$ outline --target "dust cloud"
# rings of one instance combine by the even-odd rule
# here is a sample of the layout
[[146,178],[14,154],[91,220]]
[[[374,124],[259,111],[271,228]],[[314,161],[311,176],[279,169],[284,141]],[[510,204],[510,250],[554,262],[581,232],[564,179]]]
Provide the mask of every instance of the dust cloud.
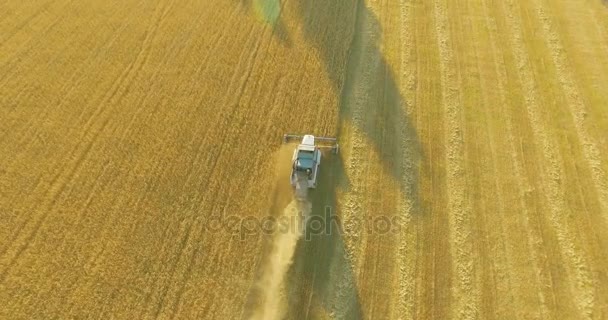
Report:
[[298,241],[303,236],[306,218],[310,216],[312,205],[307,194],[307,189],[304,182],[295,193],[289,182],[289,176],[291,172],[291,159],[295,145],[287,144],[282,146],[276,155],[277,161],[276,171],[277,175],[277,186],[275,202],[275,207],[277,211],[277,223],[272,239],[269,253],[261,268],[261,275],[253,288],[256,302],[249,319],[253,320],[262,319],[283,319],[287,308],[287,291],[285,277],[293,261],[294,255]]
[[293,261],[293,257],[297,243],[303,234],[304,228],[305,217],[310,215],[312,206],[309,200],[293,200],[284,210],[282,215],[279,220],[281,222],[273,240],[271,252],[263,271],[262,276],[257,284],[257,289],[260,295],[260,303],[250,319],[282,319],[285,315],[287,303],[286,297],[285,276],[289,269]]

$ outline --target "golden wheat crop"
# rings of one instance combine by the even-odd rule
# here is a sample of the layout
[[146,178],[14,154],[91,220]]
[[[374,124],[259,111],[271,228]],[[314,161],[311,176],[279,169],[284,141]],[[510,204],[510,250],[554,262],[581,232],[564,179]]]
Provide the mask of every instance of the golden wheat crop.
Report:
[[[297,319],[604,319],[608,317],[608,10],[601,0],[409,1],[320,0],[140,1],[9,1],[0,2],[0,319],[101,318],[184,318],[205,319],[268,318],[269,313]],[[282,216],[291,201],[288,173],[291,148],[279,148],[283,132],[338,136],[341,154],[324,158],[319,189],[311,191],[308,215],[319,223],[335,223],[329,233],[312,228],[285,238],[271,234],[259,222]]]

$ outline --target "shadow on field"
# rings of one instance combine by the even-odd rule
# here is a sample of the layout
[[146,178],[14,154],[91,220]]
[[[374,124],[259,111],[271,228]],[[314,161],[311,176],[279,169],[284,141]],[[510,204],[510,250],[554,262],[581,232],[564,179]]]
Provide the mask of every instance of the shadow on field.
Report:
[[[411,202],[413,213],[420,213],[418,189],[418,165],[424,155],[415,129],[405,111],[405,103],[400,94],[393,72],[386,61],[379,47],[382,33],[380,24],[374,13],[367,8],[363,0],[299,0],[296,4],[306,37],[318,49],[323,58],[328,75],[334,86],[335,90],[340,91],[339,126],[345,123],[355,123],[365,136],[382,160],[385,169],[399,185],[402,193]],[[353,30],[352,39],[343,39],[346,30]],[[350,41],[349,47],[344,45],[346,41]]]
[[[386,171],[400,187],[402,193],[412,205],[412,213],[421,213],[418,189],[418,167],[424,156],[415,128],[405,111],[405,103],[400,93],[393,73],[380,48],[382,33],[380,23],[375,15],[365,4],[364,0],[298,0],[289,4],[289,10],[295,10],[305,37],[319,52],[323,60],[328,76],[340,98],[339,106],[327,106],[327,108],[339,107],[338,133],[344,123],[353,123],[362,132],[382,161]],[[289,43],[289,36],[280,14],[285,1],[275,0],[238,0],[250,7],[267,23],[273,26],[275,35],[283,41]]]
[[[288,3],[290,11],[295,9],[304,37],[318,50],[334,89],[340,95],[339,106],[327,106],[329,112],[334,107],[339,108],[338,133],[344,124],[354,124],[380,158],[385,171],[399,187],[403,196],[411,203],[413,215],[422,212],[418,192],[418,166],[423,157],[422,149],[415,129],[408,116],[393,73],[383,55],[380,46],[382,32],[380,24],[374,13],[367,8],[363,0],[296,0]],[[341,223],[337,218],[327,221],[326,207],[335,209],[337,189],[348,190],[351,183],[345,173],[342,157],[326,157],[322,166],[319,187],[311,193],[312,209],[305,234],[297,243],[293,257],[293,262],[285,278],[287,291],[289,319],[312,319],[330,317],[340,319],[358,319],[363,317],[353,262],[348,257]],[[370,213],[364,213],[363,219],[371,218]],[[279,0],[251,0],[275,2]]]
[[344,242],[344,232],[340,221],[334,210],[336,206],[336,189],[342,165],[341,158],[334,155],[325,156],[324,168],[319,179],[318,187],[309,194],[312,205],[312,210],[307,220],[305,232],[297,244],[292,265],[285,279],[288,290],[288,319],[317,319],[330,317],[337,319],[359,319],[363,318],[356,280],[352,262],[348,257]]

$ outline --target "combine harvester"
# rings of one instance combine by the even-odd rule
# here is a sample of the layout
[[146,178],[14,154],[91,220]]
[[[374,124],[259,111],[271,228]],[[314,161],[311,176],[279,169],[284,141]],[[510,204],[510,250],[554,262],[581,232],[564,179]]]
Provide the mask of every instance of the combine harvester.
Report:
[[290,177],[291,186],[295,188],[296,197],[301,198],[305,198],[307,194],[307,190],[316,188],[321,160],[321,149],[326,148],[331,149],[334,154],[337,154],[339,149],[336,138],[322,137],[316,137],[313,135],[303,135],[285,134],[283,143],[287,143],[293,140],[301,140],[301,142],[294,151],[292,158],[292,169]]

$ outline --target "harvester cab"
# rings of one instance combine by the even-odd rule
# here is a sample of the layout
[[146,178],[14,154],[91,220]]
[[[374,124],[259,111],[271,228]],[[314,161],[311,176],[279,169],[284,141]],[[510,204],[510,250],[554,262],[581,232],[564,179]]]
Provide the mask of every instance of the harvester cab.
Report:
[[290,177],[290,181],[292,186],[297,189],[302,188],[316,188],[322,152],[321,149],[331,149],[334,154],[338,154],[339,146],[336,138],[324,137],[316,137],[313,135],[301,135],[285,134],[283,140],[284,144],[294,140],[302,140],[294,151],[292,158],[292,171]]

